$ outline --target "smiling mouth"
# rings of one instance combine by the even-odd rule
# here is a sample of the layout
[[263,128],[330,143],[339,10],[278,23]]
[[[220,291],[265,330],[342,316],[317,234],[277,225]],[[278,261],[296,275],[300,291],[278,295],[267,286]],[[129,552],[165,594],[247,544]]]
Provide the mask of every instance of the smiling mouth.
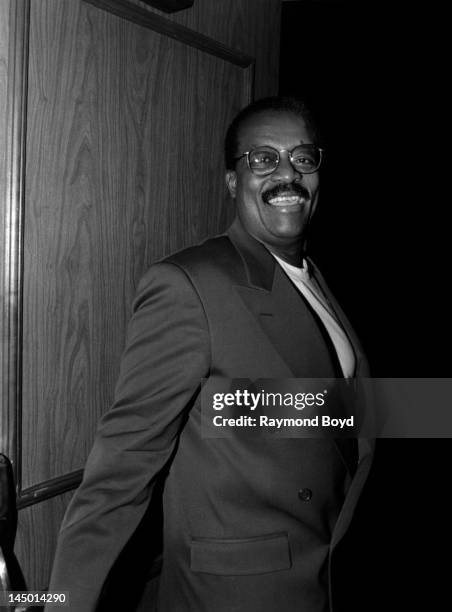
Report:
[[269,198],[268,200],[264,200],[268,205],[279,207],[294,206],[299,205],[305,202],[305,198],[299,195],[280,195],[278,196]]

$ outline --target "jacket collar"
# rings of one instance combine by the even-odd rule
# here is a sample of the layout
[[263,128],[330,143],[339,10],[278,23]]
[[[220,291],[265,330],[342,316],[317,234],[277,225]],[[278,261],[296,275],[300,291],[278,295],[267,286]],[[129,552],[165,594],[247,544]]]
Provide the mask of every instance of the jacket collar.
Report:
[[238,217],[236,217],[227,234],[239,253],[244,263],[249,284],[252,287],[270,292],[272,291],[276,261],[265,246],[245,231]]

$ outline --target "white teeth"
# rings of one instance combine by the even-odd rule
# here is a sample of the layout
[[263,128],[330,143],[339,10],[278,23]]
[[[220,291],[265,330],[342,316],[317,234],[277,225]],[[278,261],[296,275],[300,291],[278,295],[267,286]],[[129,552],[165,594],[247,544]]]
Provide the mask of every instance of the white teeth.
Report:
[[293,205],[301,203],[302,199],[301,197],[297,196],[279,196],[281,197],[272,198],[268,200],[269,204],[273,205],[274,206],[282,206]]

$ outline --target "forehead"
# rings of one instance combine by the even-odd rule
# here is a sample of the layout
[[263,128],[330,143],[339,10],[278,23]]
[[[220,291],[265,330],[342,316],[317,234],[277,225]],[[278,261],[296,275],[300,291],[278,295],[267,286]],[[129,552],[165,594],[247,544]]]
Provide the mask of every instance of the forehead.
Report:
[[308,143],[313,142],[312,137],[303,118],[291,112],[272,112],[268,111],[257,114],[250,118],[242,125],[238,135],[238,142],[240,150],[245,150],[249,147],[254,147],[266,144],[282,149],[291,148],[301,143]]

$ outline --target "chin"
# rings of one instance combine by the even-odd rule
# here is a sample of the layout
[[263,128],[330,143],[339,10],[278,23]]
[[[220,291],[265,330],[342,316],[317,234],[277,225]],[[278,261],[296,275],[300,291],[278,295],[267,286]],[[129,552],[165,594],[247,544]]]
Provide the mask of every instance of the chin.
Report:
[[276,226],[266,228],[275,238],[291,240],[292,241],[298,240],[302,240],[307,230],[308,224],[301,223],[293,224],[288,225]]

